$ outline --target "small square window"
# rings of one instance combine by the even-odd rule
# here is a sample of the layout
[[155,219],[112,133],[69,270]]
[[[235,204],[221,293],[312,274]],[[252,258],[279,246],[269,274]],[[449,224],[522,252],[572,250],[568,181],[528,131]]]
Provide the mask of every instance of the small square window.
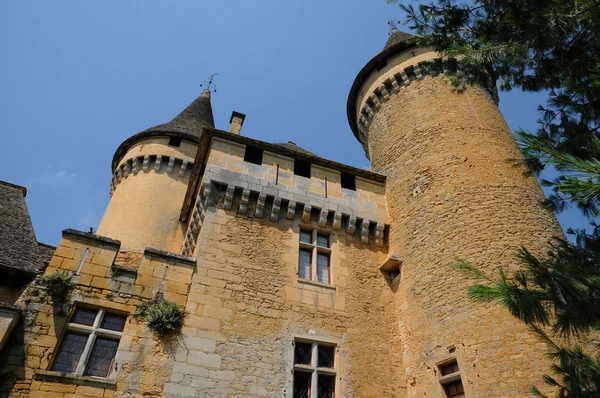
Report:
[[348,173],[342,172],[341,175],[341,187],[347,189],[351,190],[356,191],[356,180],[354,175]]
[[168,145],[171,146],[176,147],[180,147],[182,139],[178,137],[170,137]]
[[126,318],[127,317],[109,313],[106,313],[103,319],[102,323],[100,327],[103,329],[111,330],[119,332],[123,331],[125,324]]
[[77,307],[70,322],[87,326],[92,326],[94,322],[98,312],[99,311],[85,308]]
[[260,165],[262,165],[263,157],[263,153],[264,153],[263,149],[258,148],[251,146],[246,146],[244,158],[244,161],[255,164]]
[[312,344],[308,343],[296,342],[295,344],[294,357],[294,364],[311,365],[312,349]]
[[311,244],[312,242],[312,231],[306,230],[301,230],[300,233],[300,242]]
[[311,176],[311,163],[302,160],[296,159],[295,158],[294,167],[294,174],[300,176],[308,178],[312,177]]
[[444,385],[444,389],[447,398],[463,398],[465,397],[463,384],[460,380]]
[[453,361],[453,362],[440,366],[440,369],[442,376],[448,375],[459,371],[459,369],[458,365],[456,361]]
[[321,247],[329,248],[329,235],[320,233],[318,233],[317,236],[317,245]]
[[334,368],[334,347],[326,346],[318,346],[318,368]]

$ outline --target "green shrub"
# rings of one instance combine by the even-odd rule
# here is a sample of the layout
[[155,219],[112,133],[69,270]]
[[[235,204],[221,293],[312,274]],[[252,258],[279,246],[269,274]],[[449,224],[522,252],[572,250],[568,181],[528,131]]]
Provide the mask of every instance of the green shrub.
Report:
[[134,315],[145,317],[148,322],[148,327],[159,336],[165,336],[179,331],[183,323],[185,316],[185,311],[177,303],[169,301],[160,296],[151,301],[140,304],[137,309]]
[[57,271],[57,272],[40,277],[39,282],[43,287],[45,287],[49,295],[55,300],[60,300],[65,301],[75,286],[75,284],[72,280],[72,276],[69,272],[63,271]]

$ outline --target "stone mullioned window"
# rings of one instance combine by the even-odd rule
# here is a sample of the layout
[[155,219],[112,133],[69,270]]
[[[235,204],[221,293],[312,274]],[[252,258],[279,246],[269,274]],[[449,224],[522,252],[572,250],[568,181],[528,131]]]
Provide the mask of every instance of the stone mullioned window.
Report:
[[293,398],[335,398],[336,380],[335,346],[318,342],[294,341],[294,371],[293,394]]
[[114,360],[126,321],[126,316],[106,311],[105,309],[95,309],[77,306],[74,310],[66,328],[52,365],[51,370],[74,375],[106,378],[110,375]]
[[330,235],[326,233],[315,230],[305,229],[301,229],[299,236],[299,254],[298,277],[304,279],[327,284],[331,284],[331,260]]

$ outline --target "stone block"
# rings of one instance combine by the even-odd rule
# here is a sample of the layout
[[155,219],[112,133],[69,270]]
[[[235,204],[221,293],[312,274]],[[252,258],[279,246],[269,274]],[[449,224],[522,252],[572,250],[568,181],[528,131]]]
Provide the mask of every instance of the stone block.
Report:
[[178,373],[182,374],[189,375],[204,377],[208,377],[209,373],[209,370],[196,366],[185,363],[175,363],[173,367],[173,373]]
[[202,351],[196,351],[190,350],[188,354],[188,363],[194,365],[198,365],[204,367],[211,368],[220,369],[221,365],[221,359],[220,355],[211,353],[207,353]]
[[76,394],[92,397],[103,397],[104,393],[104,389],[95,387],[87,386],[78,386],[76,390]]
[[216,346],[216,340],[208,339],[200,337],[192,337],[184,336],[184,343],[187,349],[192,350],[203,351],[209,353],[214,353]]

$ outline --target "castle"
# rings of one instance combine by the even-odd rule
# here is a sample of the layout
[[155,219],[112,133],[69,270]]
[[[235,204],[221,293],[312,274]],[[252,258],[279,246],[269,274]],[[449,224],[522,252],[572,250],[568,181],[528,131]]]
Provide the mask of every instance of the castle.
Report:
[[[362,68],[351,87],[347,107],[349,125],[372,163],[368,171],[324,159],[292,143],[266,143],[241,135],[245,115],[233,111],[228,132],[214,128],[210,91],[205,91],[172,121],[137,133],[120,144],[112,160],[111,200],[96,233],[66,229],[56,249],[37,244],[23,200],[24,188],[0,183],[2,235],[0,265],[10,278],[2,278],[0,314],[0,396],[26,398],[131,397],[524,397],[549,367],[542,344],[521,324],[498,306],[478,304],[466,298],[465,291],[470,282],[450,266],[457,259],[467,259],[489,274],[498,266],[515,267],[512,251],[521,244],[534,251],[562,232],[554,216],[539,204],[544,196],[536,180],[506,161],[523,157],[498,109],[494,85],[483,82],[457,94],[450,89],[445,77],[461,65],[415,43],[411,35],[394,30],[384,48]],[[159,298],[178,304],[186,311],[182,327],[174,333],[158,336],[138,309],[155,304]]]

